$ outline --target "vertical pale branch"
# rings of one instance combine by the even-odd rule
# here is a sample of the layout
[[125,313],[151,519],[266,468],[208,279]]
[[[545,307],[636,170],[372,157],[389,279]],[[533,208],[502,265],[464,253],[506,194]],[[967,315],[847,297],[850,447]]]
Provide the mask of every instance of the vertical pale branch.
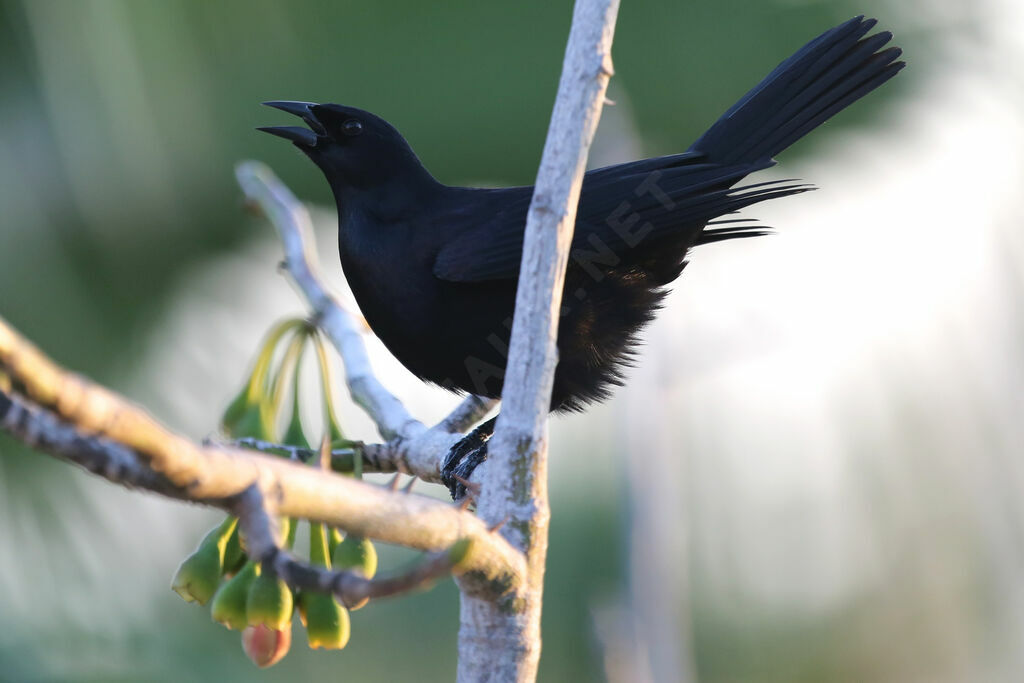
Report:
[[503,533],[512,544],[526,552],[529,573],[528,585],[514,604],[487,602],[462,594],[458,681],[534,681],[540,654],[540,621],[549,518],[547,483],[547,420],[557,355],[556,341],[562,290],[587,155],[598,122],[612,68],[610,54],[619,1],[615,0],[577,0],[556,100],[526,224],[524,247],[501,413],[489,450],[489,460],[481,469],[481,490],[477,513],[489,524],[505,523]]

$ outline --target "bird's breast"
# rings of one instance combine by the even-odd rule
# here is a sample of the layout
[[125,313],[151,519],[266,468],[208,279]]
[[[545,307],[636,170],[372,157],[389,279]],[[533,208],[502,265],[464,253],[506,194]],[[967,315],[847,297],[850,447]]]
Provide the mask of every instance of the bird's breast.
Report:
[[411,338],[427,333],[431,327],[432,257],[415,237],[414,227],[406,224],[375,224],[363,216],[348,216],[339,226],[339,249],[343,270],[361,311],[375,333],[388,345],[391,340]]

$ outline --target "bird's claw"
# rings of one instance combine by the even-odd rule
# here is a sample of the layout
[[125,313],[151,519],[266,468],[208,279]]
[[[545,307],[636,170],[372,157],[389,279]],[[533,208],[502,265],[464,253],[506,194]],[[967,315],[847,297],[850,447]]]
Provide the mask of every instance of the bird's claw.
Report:
[[462,500],[467,494],[466,484],[473,472],[487,457],[487,443],[493,431],[494,418],[479,426],[454,445],[446,456],[441,468],[441,481],[449,490],[454,501]]
[[487,444],[486,440],[476,442],[466,445],[472,434],[453,447],[446,458],[441,473],[441,481],[448,489],[454,501],[462,500],[467,494],[467,488],[466,483],[476,467],[487,458]]

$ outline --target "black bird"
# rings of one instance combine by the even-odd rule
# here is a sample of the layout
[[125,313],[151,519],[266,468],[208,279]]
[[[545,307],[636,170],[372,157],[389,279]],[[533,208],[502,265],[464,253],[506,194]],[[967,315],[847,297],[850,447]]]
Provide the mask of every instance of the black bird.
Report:
[[[631,361],[639,330],[654,317],[668,285],[682,273],[690,247],[766,233],[765,229],[729,215],[751,204],[812,189],[787,181],[738,186],[744,176],[774,165],[773,157],[838,112],[890,79],[904,66],[899,47],[885,47],[892,37],[888,31],[866,37],[877,21],[860,16],[826,32],[797,51],[734,105],[684,153],[610,166],[588,172],[583,183],[564,292],[558,339],[559,356],[551,405],[554,411],[574,411],[606,398]],[[345,275],[370,327],[399,361],[419,378],[453,390],[500,397],[523,242],[525,218],[534,187],[483,189],[446,186],[432,177],[397,130],[376,115],[343,105],[277,101],[264,104],[301,117],[308,127],[272,127],[259,129],[290,140],[322,169],[333,191],[338,208],[340,255]],[[465,493],[454,475],[465,478],[484,457],[494,419],[472,431],[446,458],[442,475],[454,496]]]

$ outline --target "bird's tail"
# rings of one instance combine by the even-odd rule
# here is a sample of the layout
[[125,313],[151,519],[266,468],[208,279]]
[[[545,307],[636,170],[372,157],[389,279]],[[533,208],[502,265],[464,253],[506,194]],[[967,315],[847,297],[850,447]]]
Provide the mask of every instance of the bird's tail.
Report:
[[888,31],[865,37],[877,21],[859,16],[826,32],[810,42],[781,64],[731,108],[692,145],[689,151],[703,154],[712,162],[726,164],[763,162],[770,159],[831,117],[893,77],[905,64],[897,59],[902,53],[898,47],[883,48],[893,37]]

